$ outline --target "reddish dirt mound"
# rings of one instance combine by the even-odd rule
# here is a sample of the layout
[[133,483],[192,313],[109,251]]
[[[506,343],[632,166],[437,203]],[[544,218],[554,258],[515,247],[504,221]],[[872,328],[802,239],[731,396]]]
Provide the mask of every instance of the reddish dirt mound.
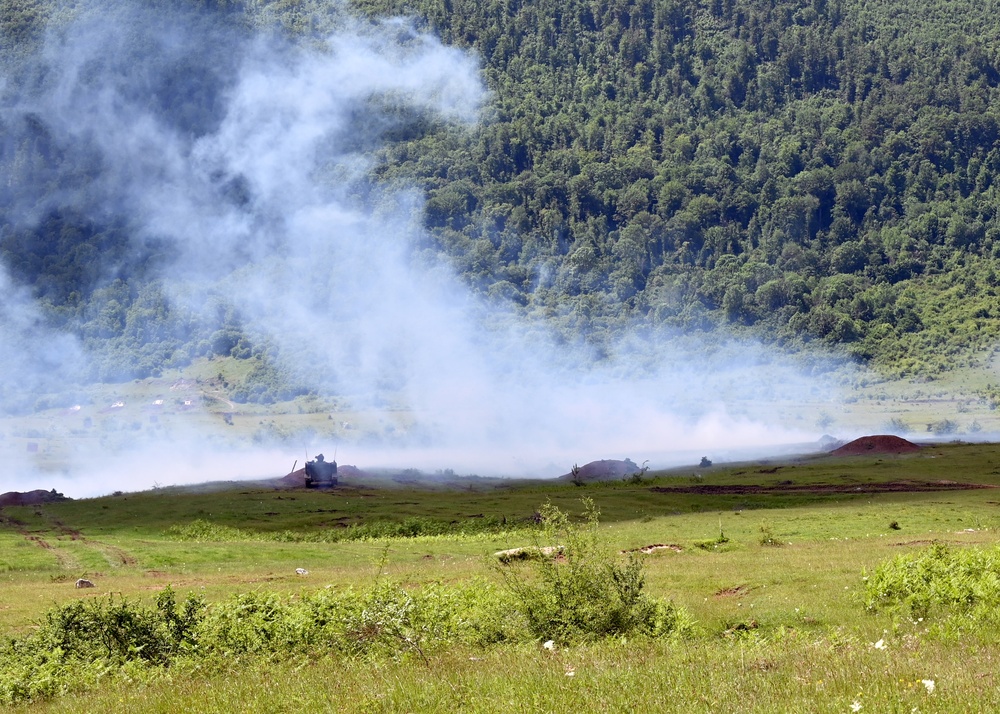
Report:
[[39,489],[27,492],[9,492],[0,494],[0,507],[7,506],[14,506],[37,505],[53,502],[68,500],[64,495],[53,490],[47,491]]
[[305,469],[301,468],[288,474],[280,479],[280,482],[284,485],[295,487],[305,487]]
[[862,437],[846,444],[830,452],[833,456],[844,456],[874,454],[896,454],[912,452],[920,450],[920,446],[900,437],[892,435],[876,435]]
[[620,480],[632,474],[640,471],[640,467],[628,458],[624,460],[601,460],[588,463],[578,469],[575,476],[572,472],[559,477],[561,480],[596,481]]

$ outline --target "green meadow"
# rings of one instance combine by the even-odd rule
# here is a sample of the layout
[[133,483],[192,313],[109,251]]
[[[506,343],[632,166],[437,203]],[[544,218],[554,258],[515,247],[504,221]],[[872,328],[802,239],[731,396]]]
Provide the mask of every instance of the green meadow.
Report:
[[[582,711],[991,711],[1000,706],[993,681],[1000,645],[995,612],[1000,601],[997,535],[1000,519],[1000,448],[992,444],[928,445],[915,454],[843,458],[817,457],[645,474],[640,479],[586,484],[469,479],[447,488],[431,480],[392,487],[347,478],[334,490],[274,489],[248,483],[150,491],[0,510],[0,622],[7,648],[0,669],[0,694],[13,711]],[[494,553],[507,548],[565,546],[566,553],[502,565]],[[626,608],[623,582],[641,590]],[[584,518],[587,502],[600,511],[599,521]],[[601,619],[606,610],[627,612],[624,620]],[[96,587],[76,589],[77,578],[89,578]]]

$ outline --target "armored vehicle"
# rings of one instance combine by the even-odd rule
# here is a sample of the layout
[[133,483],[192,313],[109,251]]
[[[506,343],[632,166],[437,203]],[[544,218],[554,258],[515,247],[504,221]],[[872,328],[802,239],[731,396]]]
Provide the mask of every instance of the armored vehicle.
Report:
[[336,486],[338,482],[337,475],[337,465],[336,461],[326,462],[323,454],[318,454],[314,460],[306,463],[305,468],[305,486],[308,488],[326,488]]

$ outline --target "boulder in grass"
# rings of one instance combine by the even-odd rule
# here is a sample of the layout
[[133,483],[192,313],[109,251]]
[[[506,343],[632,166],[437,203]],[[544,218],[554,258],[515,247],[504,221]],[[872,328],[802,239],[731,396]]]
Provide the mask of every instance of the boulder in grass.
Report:
[[546,558],[557,558],[564,552],[564,546],[528,546],[510,549],[496,552],[494,555],[501,563],[508,563],[527,560],[534,560]]

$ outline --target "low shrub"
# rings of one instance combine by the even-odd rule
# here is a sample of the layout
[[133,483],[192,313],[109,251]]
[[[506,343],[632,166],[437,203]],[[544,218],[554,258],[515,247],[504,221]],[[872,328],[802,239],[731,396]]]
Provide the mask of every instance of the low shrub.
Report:
[[539,640],[554,640],[562,643],[608,636],[641,634],[655,636],[681,632],[687,629],[689,622],[685,613],[669,602],[652,599],[643,593],[644,584],[643,563],[638,555],[630,553],[624,563],[620,563],[617,555],[601,544],[598,533],[599,513],[591,500],[585,499],[584,525],[573,524],[567,514],[551,504],[546,504],[540,511],[544,537],[549,541],[562,543],[559,557],[528,559],[494,566],[532,635]]
[[900,555],[880,565],[871,573],[864,573],[863,604],[868,611],[886,611],[905,614],[913,618],[919,618],[960,616],[965,623],[972,625],[1000,622],[1000,547],[952,549],[942,544],[935,544],[918,552]]
[[700,549],[710,551],[716,551],[724,548],[730,543],[730,539],[725,534],[720,520],[719,535],[715,538],[695,541],[693,545]]
[[494,622],[502,617],[503,606],[494,589],[486,583],[477,582],[461,587],[447,587],[436,583],[411,592],[391,582],[376,582],[370,589],[338,591],[325,589],[291,598],[269,593],[244,593],[211,608],[198,631],[199,648],[204,656],[217,655],[227,659],[246,655],[335,653],[346,656],[398,657],[410,652],[423,657],[437,646],[460,642],[474,644],[499,641]]
[[38,700],[73,691],[94,688],[107,677],[151,678],[180,663],[196,666],[229,666],[245,658],[337,655],[347,657],[401,658],[411,654],[425,660],[437,649],[457,644],[483,646],[499,642],[531,639],[519,622],[511,602],[492,583],[477,581],[459,587],[433,584],[411,591],[390,582],[378,581],[363,591],[326,589],[290,596],[261,592],[242,593],[210,606],[191,594],[179,606],[170,587],[160,593],[151,608],[117,596],[81,600],[53,609],[32,633],[0,644],[0,706]]
[[0,648],[0,705],[47,697],[73,689],[92,686],[102,678],[124,668],[132,670],[169,665],[176,657],[193,649],[206,606],[200,599],[190,594],[179,607],[172,589],[168,587],[159,594],[152,609],[118,596],[80,600],[53,609],[32,633],[20,639],[12,639]]

